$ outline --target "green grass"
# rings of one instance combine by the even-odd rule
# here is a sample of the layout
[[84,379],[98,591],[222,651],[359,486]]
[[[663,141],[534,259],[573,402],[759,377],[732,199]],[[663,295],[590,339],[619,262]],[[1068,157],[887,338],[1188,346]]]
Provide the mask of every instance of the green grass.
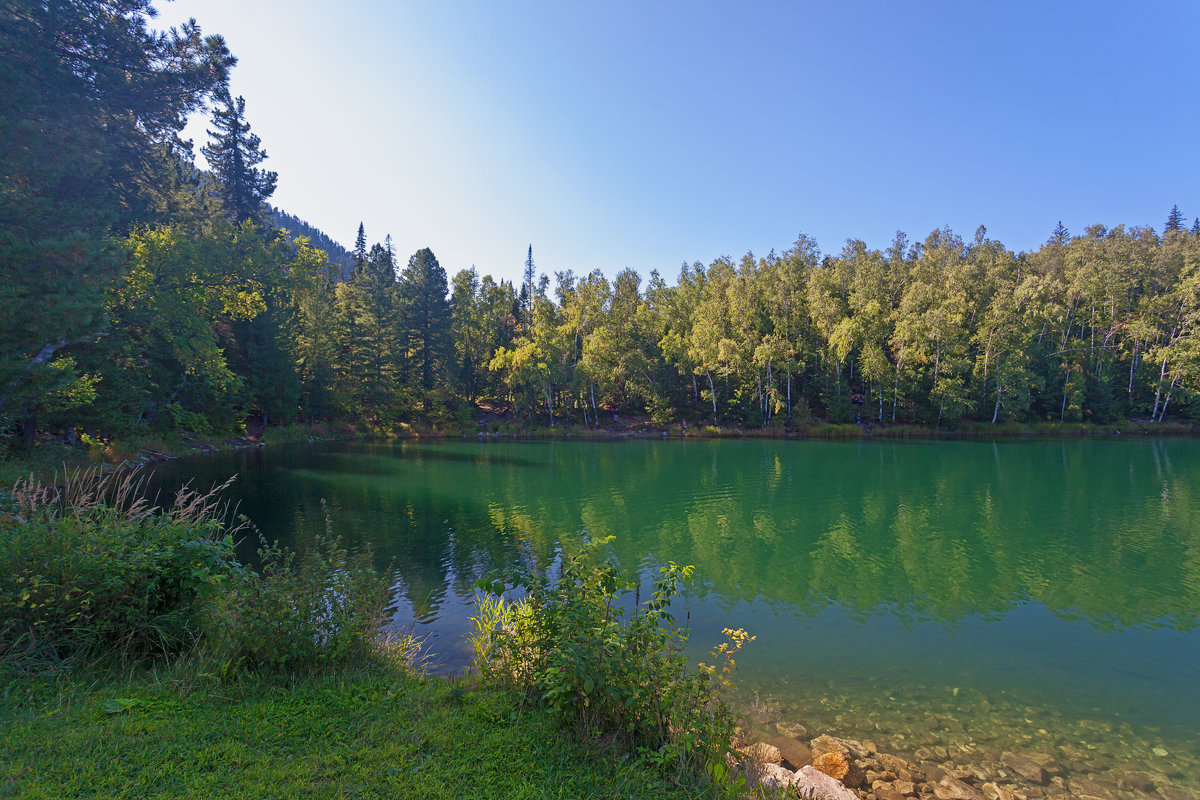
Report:
[[599,746],[587,747],[557,728],[545,711],[517,708],[510,695],[440,679],[422,679],[391,667],[351,667],[302,677],[246,678],[228,686],[178,670],[163,675],[0,678],[0,798],[157,798],[180,797],[267,798],[696,798],[699,788],[677,786],[656,769]]

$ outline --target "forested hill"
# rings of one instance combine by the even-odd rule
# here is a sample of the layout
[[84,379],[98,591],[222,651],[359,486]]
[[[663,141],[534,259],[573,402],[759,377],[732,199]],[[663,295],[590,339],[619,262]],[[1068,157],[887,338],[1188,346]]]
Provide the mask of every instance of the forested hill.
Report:
[[341,267],[343,278],[349,279],[353,264],[351,253],[326,233],[305,220],[273,206],[268,206],[270,213],[270,221],[277,228],[287,230],[293,239],[300,236],[308,237],[311,245],[325,252],[331,262]]
[[[264,167],[266,152],[247,119],[247,102],[228,90],[234,59],[222,39],[191,25],[160,35],[148,28],[150,0],[58,0],[32,4],[0,4],[0,275],[0,429],[10,442],[35,447],[39,436],[118,435],[158,430],[234,431],[254,417],[260,424],[317,419],[470,423],[481,404],[538,424],[604,425],[618,414],[649,415],[654,421],[781,426],[811,419],[952,426],[961,421],[1108,421],[1200,417],[1200,225],[1172,207],[1163,227],[1095,225],[1073,235],[1060,224],[1034,252],[1016,252],[979,230],[969,239],[943,228],[913,242],[901,233],[883,250],[854,239],[832,254],[803,234],[783,251],[683,265],[672,283],[655,271],[576,274],[562,264],[536,266],[530,246],[519,285],[461,268],[451,278],[428,247],[405,258],[388,239],[371,245],[361,224],[350,254],[312,226],[268,206],[279,176]],[[188,114],[212,107],[205,174],[178,135]],[[299,245],[277,227],[311,237]]]

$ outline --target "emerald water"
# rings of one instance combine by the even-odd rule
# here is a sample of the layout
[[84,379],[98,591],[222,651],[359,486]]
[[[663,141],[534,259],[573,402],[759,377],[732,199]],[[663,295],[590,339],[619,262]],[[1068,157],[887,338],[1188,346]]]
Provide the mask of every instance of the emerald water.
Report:
[[1198,441],[1137,439],[1008,442],[612,441],[337,443],[260,448],[162,465],[155,482],[213,484],[236,472],[239,507],[268,537],[299,546],[324,524],[320,502],[325,499],[335,530],[351,543],[370,543],[382,561],[395,560],[398,625],[426,635],[436,668],[453,671],[468,660],[463,641],[476,578],[493,570],[551,563],[560,545],[612,534],[608,551],[624,569],[648,582],[665,560],[696,565],[696,578],[676,612],[689,622],[697,655],[721,640],[722,627],[742,627],[758,637],[739,660],[739,688],[762,714],[803,722],[811,731],[874,739],[882,750],[911,753],[922,746],[957,763],[993,759],[1004,749],[1052,752],[1070,770],[1114,777],[1122,772],[1164,776],[1195,791],[1200,781],[1200,450]]

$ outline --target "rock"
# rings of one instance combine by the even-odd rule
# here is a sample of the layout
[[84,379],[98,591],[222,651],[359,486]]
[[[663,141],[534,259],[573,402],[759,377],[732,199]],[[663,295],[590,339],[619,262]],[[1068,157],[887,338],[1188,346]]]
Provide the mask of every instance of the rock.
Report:
[[[1074,778],[1070,779],[1069,788],[1070,792],[1082,798],[1086,797],[1098,800],[1117,800],[1117,795],[1114,790],[1115,787],[1089,778],[1082,777]],[[1056,778],[1056,783],[1060,780]]]
[[1047,774],[1041,765],[1029,758],[1007,751],[1002,754],[1002,763],[1026,780],[1034,784],[1043,785],[1047,783]]
[[1119,784],[1125,784],[1120,788],[1143,792],[1148,792],[1154,789],[1155,782],[1149,773],[1134,770],[1125,772],[1121,775]]
[[777,748],[781,755],[783,760],[794,769],[798,769],[812,761],[812,752],[808,745],[793,738],[785,736],[778,736],[767,740],[768,744]]
[[808,800],[858,800],[858,796],[843,784],[817,769],[812,765],[806,765],[793,775],[792,788],[799,796]]
[[812,740],[810,744],[814,759],[819,757],[828,753],[838,753],[849,756],[850,750],[843,741],[828,735],[822,735]]
[[791,771],[777,764],[768,762],[756,762],[752,761],[745,767],[745,775],[747,783],[751,786],[761,786],[773,789],[784,789],[792,783],[794,775]]
[[1016,794],[1007,785],[991,782],[982,784],[981,788],[984,794],[991,800],[1017,800]]
[[827,751],[814,758],[812,764],[815,768],[835,779],[841,781],[850,772],[850,764],[845,754],[837,751]]
[[941,800],[987,800],[986,796],[981,792],[968,784],[951,776],[945,776],[934,787],[934,795]]
[[906,761],[893,755],[885,754],[880,754],[877,758],[884,769],[898,774],[902,770],[908,766]]
[[904,795],[895,789],[891,784],[881,783],[872,790],[877,800],[904,800]]
[[1157,786],[1157,793],[1165,800],[1197,800],[1196,796],[1187,790],[1168,784]]
[[893,784],[893,786],[901,795],[910,796],[917,794],[914,782],[904,780],[896,780]]
[[746,756],[750,761],[758,763],[766,763],[778,765],[782,762],[783,758],[779,749],[773,745],[762,742],[756,742],[746,747],[739,748],[738,752]]
[[920,761],[929,761],[933,759],[934,755],[930,749],[925,747],[920,747],[914,753],[914,757]]
[[1053,774],[1059,774],[1062,770],[1061,766],[1053,754],[1035,752],[1029,754],[1028,758],[1038,764],[1048,773]]
[[774,725],[780,735],[795,739],[803,739],[808,737],[808,731],[806,726],[797,722],[779,722]]

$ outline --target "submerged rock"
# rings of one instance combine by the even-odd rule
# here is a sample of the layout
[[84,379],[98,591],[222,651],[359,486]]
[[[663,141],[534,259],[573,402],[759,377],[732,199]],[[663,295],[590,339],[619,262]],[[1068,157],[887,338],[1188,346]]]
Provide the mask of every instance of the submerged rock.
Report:
[[796,722],[779,722],[774,725],[780,735],[795,739],[803,739],[808,737],[808,729],[803,724]]
[[1026,780],[1039,785],[1047,784],[1047,775],[1042,766],[1032,759],[1005,751],[1002,756],[1002,763]]
[[808,745],[793,738],[785,736],[778,736],[767,740],[768,744],[778,749],[783,758],[794,770],[812,762],[812,752]]
[[947,775],[934,785],[934,795],[941,800],[987,800],[986,796],[981,792],[963,781]]
[[1197,800],[1196,796],[1192,793],[1184,789],[1168,784],[1157,786],[1157,793],[1165,800]]

